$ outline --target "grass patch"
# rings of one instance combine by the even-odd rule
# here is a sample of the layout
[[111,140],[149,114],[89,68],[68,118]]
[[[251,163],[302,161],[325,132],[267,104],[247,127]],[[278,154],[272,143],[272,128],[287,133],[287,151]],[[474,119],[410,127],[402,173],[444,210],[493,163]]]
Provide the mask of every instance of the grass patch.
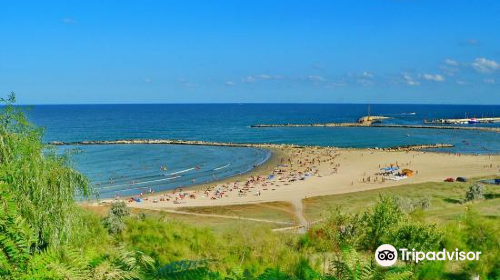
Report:
[[258,219],[274,221],[293,223],[295,222],[295,218],[292,205],[286,202],[268,202],[270,203],[249,204],[203,207],[189,207],[179,208],[180,211],[203,214],[213,214],[238,217]]
[[485,200],[464,204],[462,202],[465,197],[465,193],[471,185],[483,178],[474,178],[465,183],[459,182],[433,182],[405,185],[375,190],[364,191],[360,192],[336,195],[313,197],[304,200],[305,214],[310,221],[314,221],[324,218],[328,211],[336,207],[341,207],[345,212],[352,213],[359,213],[363,211],[367,208],[374,205],[379,195],[393,195],[410,198],[417,198],[428,197],[431,201],[431,205],[429,209],[424,212],[427,219],[439,221],[447,221],[455,219],[459,215],[463,214],[464,207],[471,205],[481,213],[486,216],[493,217],[500,217],[500,187],[498,186],[485,184]]
[[162,215],[168,220],[178,221],[192,226],[197,227],[208,228],[214,231],[224,231],[239,227],[258,227],[269,228],[271,229],[285,227],[281,224],[258,222],[249,220],[239,219],[230,219],[211,217],[205,217],[186,214],[182,214],[170,213],[163,212],[155,214]]
[[[153,217],[162,217],[167,221],[175,221],[199,228],[208,228],[215,231],[224,231],[239,227],[260,227],[272,229],[286,227],[287,225],[276,223],[271,223],[240,219],[233,219],[193,215],[189,214],[175,213],[154,210],[134,208],[130,208],[132,215],[137,215],[143,213]],[[183,209],[180,211],[203,214],[214,214],[261,219],[284,222],[293,222],[294,217],[291,213],[279,212],[284,210],[280,210],[278,206],[285,207],[286,203],[277,202],[270,205],[240,205],[220,207],[204,207],[200,209],[195,208]],[[109,205],[100,206],[82,205],[83,208],[104,217],[108,214]],[[269,208],[267,215],[262,212]],[[227,211],[221,208],[228,207]],[[271,207],[278,207],[276,209]]]

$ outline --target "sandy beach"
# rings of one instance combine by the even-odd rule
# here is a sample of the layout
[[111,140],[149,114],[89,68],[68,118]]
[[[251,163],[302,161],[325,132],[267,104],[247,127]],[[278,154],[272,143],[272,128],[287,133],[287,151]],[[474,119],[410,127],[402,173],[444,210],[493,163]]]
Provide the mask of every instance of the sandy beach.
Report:
[[[345,149],[322,147],[304,147],[298,148],[285,147],[281,148],[273,148],[274,157],[266,165],[247,174],[217,182],[194,187],[144,195],[140,203],[128,198],[123,198],[130,207],[158,210],[202,206],[216,206],[281,201],[290,202],[300,211],[302,199],[309,197],[356,192],[367,190],[391,187],[406,184],[429,182],[441,182],[446,178],[487,176],[500,174],[500,155],[470,155],[426,152],[422,151],[388,151]],[[405,168],[413,171],[412,176],[399,176]],[[385,173],[382,169],[390,167],[398,170],[391,174]]]

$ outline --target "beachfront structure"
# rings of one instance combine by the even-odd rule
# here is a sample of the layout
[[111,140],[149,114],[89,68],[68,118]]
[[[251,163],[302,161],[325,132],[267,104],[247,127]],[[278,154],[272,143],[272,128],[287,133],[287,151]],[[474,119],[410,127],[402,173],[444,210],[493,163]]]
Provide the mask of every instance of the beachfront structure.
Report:
[[500,117],[493,117],[489,118],[474,118],[454,119],[442,119],[428,120],[424,120],[424,123],[431,123],[452,124],[465,124],[486,123],[495,123],[500,122]]
[[409,169],[404,169],[402,170],[402,174],[403,174],[408,177],[410,177],[414,175],[414,171]]
[[370,125],[374,123],[380,123],[382,120],[387,119],[388,119],[388,117],[380,116],[365,116],[358,119],[358,123],[361,124]]

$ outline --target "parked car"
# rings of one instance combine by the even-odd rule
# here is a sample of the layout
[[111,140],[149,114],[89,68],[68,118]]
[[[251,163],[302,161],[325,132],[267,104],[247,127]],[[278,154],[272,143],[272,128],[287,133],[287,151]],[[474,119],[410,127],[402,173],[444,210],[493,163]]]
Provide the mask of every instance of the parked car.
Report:
[[455,180],[455,179],[450,177],[450,178],[445,179],[444,181],[447,182],[454,182]]
[[456,181],[461,182],[467,182],[467,179],[464,177],[458,177],[457,176]]

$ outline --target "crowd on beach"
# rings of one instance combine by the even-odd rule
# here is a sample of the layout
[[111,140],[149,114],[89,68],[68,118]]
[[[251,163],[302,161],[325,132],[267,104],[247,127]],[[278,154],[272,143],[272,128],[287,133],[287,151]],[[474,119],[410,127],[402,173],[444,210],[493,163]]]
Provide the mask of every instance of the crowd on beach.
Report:
[[[303,181],[313,177],[334,176],[341,171],[343,159],[347,156],[341,150],[333,148],[299,148],[290,147],[284,148],[277,154],[279,157],[272,168],[268,170],[266,174],[254,175],[238,180],[212,183],[203,188],[185,189],[181,187],[168,191],[155,194],[151,187],[147,193],[142,193],[138,196],[125,199],[129,203],[142,202],[184,204],[191,200],[201,199],[206,200],[219,200],[230,197],[234,198],[252,196],[260,197],[267,192],[271,192],[299,181]],[[389,180],[403,180],[409,177],[418,175],[419,171],[413,168],[413,160],[421,154],[426,154],[422,152],[413,154],[410,158],[406,157],[405,161],[384,162],[373,165],[372,171],[361,170],[351,182],[351,186],[362,184],[382,184]],[[358,155],[360,160],[369,153],[373,154],[376,151],[367,151]],[[494,168],[492,163],[484,167]],[[462,157],[459,153],[455,157]],[[119,196],[114,200],[120,200]]]
[[[311,149],[289,148],[286,153],[281,153],[283,156],[278,159],[278,163],[268,175],[256,175],[250,176],[243,180],[211,185],[203,189],[196,189],[186,190],[183,188],[177,188],[172,191],[155,194],[150,187],[148,194],[142,193],[137,197],[128,198],[126,201],[130,203],[148,201],[155,203],[170,202],[176,204],[182,204],[191,199],[205,198],[204,199],[216,200],[231,196],[236,196],[240,197],[252,195],[259,197],[265,192],[269,191],[273,191],[283,186],[287,186],[296,181],[305,180],[313,176],[320,177],[337,173],[341,166],[336,160],[341,154],[339,151],[332,149]],[[327,165],[329,173],[320,173],[319,167],[323,165]],[[115,201],[121,198],[116,196]]]
[[[155,203],[169,202],[175,204],[183,204],[192,199],[196,199],[200,198],[213,200],[217,200],[232,196],[242,197],[251,195],[259,197],[264,193],[268,191],[274,191],[283,186],[287,186],[294,182],[307,179],[313,176],[320,177],[333,175],[339,172],[342,164],[337,159],[342,155],[340,151],[336,149],[320,148],[312,149],[289,148],[283,153],[279,153],[284,156],[279,158],[278,163],[275,167],[267,176],[259,175],[248,176],[245,180],[214,184],[202,189],[185,190],[184,188],[177,188],[170,192],[165,192],[155,195],[151,188],[148,194],[141,193],[138,197],[132,197],[125,200],[130,203],[148,201]],[[364,174],[360,181],[364,183],[383,183],[389,174],[381,173],[372,174]],[[398,163],[397,160],[394,164],[384,165],[397,169],[404,166],[411,166],[411,161],[404,163]],[[320,171],[320,166],[327,166]],[[379,169],[383,166],[379,164]]]

